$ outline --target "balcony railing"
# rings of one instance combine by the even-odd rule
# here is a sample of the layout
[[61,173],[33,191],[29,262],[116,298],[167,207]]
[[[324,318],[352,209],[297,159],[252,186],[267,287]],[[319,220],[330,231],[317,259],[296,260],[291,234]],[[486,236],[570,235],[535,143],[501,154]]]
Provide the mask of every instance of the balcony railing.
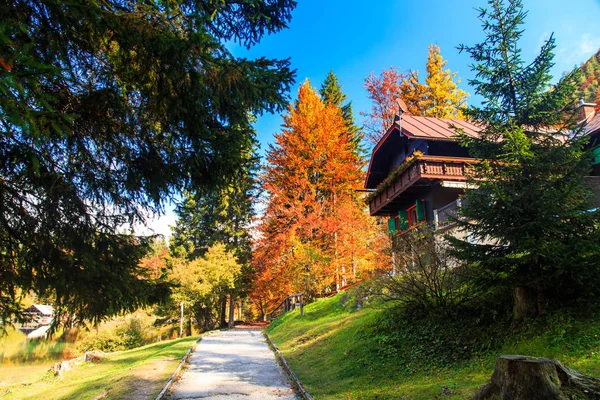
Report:
[[438,209],[434,210],[434,227],[436,231],[449,228],[453,226],[460,217],[460,209],[466,202],[466,198],[459,198],[453,202],[446,205]]
[[469,158],[430,156],[422,156],[416,158],[385,187],[376,191],[376,193],[369,202],[370,212],[371,215],[385,215],[387,211],[392,212],[397,211],[391,208],[386,211],[386,207],[400,195],[418,181],[422,179],[436,180],[467,181],[466,173],[475,160]]

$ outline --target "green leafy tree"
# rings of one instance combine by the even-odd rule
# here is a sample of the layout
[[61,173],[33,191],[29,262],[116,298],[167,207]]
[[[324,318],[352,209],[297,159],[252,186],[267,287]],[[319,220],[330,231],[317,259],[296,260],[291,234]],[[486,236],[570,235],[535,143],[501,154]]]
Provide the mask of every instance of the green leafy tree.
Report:
[[251,115],[281,110],[294,77],[287,60],[236,58],[227,50],[226,43],[233,41],[251,48],[265,35],[286,28],[296,3],[292,0],[159,1],[151,2],[107,0],[43,1],[18,0],[0,3],[0,318],[7,322],[19,309],[18,293],[52,293],[58,310],[68,310],[71,317],[81,320],[96,320],[153,300],[155,283],[145,278],[137,265],[148,249],[149,240],[118,233],[125,226],[142,222],[148,213],[160,212],[168,196],[183,189],[202,188],[223,183],[242,164],[251,128]]
[[553,64],[554,37],[549,37],[531,64],[523,62],[519,45],[525,13],[520,1],[489,0],[489,9],[479,9],[486,39],[473,47],[461,46],[459,50],[468,52],[474,61],[475,78],[469,82],[484,99],[480,107],[470,106],[464,113],[470,120],[482,122],[483,129],[479,138],[462,137],[472,156],[482,161],[475,165],[471,178],[477,189],[469,191],[466,204],[461,211],[465,219],[458,222],[459,228],[469,232],[468,240],[449,238],[456,247],[456,255],[470,264],[476,280],[482,285],[511,288],[515,295],[515,317],[542,312],[549,301],[556,303],[575,298],[595,288],[599,282],[597,261],[600,254],[597,211],[589,212],[591,195],[584,183],[584,177],[590,170],[590,157],[584,150],[585,140],[576,124],[573,96],[576,89],[576,75],[566,75],[557,85],[551,86],[550,70]]
[[204,255],[191,261],[186,256],[170,258],[169,278],[175,282],[176,286],[173,293],[172,300],[177,304],[183,302],[188,315],[196,319],[197,325],[206,330],[214,326],[221,299],[223,295],[230,292],[235,288],[236,278],[240,271],[241,267],[233,252],[227,250],[227,245],[220,243],[216,243],[207,249]]

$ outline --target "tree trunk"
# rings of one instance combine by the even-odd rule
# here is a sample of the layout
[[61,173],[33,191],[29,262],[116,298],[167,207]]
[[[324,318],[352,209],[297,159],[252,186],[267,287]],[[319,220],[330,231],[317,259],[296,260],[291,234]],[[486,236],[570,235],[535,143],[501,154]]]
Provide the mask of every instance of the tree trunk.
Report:
[[392,276],[394,277],[398,275],[399,268],[398,267],[398,262],[396,254],[396,252],[392,247]]
[[203,311],[204,313],[204,330],[206,331],[210,330],[210,310],[207,308],[209,307],[205,307]]
[[504,355],[497,360],[495,369],[490,383],[481,388],[479,392],[474,396],[472,400],[552,400],[585,399],[600,399],[600,379],[584,376],[575,371],[565,367],[558,361],[554,360],[515,355]]
[[232,294],[230,294],[229,309],[228,327],[230,328],[230,329],[234,327],[234,321],[235,301],[235,296]]
[[530,287],[524,286],[517,286],[514,290],[514,319],[521,319],[527,316],[536,315],[538,310],[538,298],[536,290]]
[[226,296],[222,296],[220,300],[220,313],[219,324],[221,328],[223,328],[227,326],[226,316],[227,298]]

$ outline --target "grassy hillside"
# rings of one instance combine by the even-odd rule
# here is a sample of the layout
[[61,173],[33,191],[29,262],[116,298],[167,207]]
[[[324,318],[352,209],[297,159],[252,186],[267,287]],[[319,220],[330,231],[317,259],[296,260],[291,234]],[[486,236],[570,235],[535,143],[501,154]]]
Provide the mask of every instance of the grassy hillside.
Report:
[[[90,362],[77,365],[59,377],[47,372],[47,368],[37,371],[37,375],[26,383],[16,384],[0,383],[0,397],[8,399],[131,399],[142,399],[153,398],[158,394],[184,355],[197,337],[181,339],[161,342],[137,348],[132,350],[108,353],[97,363]],[[0,372],[10,374],[12,368],[29,368],[23,365],[11,366],[4,365]]]
[[505,320],[483,320],[479,317],[434,318],[404,315],[390,304],[371,304],[358,310],[352,294],[343,293],[306,306],[304,318],[296,310],[281,317],[269,326],[268,333],[281,350],[293,369],[316,399],[431,399],[435,398],[462,399],[467,398],[489,379],[497,356],[501,354],[521,354],[557,358],[569,367],[594,376],[600,376],[600,325],[598,315],[576,316],[566,311],[517,325]]

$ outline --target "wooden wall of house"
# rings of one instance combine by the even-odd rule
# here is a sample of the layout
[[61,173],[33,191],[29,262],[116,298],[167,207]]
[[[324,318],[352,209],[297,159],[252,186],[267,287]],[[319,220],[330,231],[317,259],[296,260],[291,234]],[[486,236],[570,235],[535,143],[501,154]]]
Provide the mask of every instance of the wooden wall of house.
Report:
[[387,174],[391,173],[391,172],[406,160],[407,156],[412,155],[415,151],[419,151],[426,155],[429,154],[429,142],[424,140],[418,139],[407,139],[406,137],[402,137],[401,143],[391,150],[388,156],[387,167]]
[[408,147],[406,141],[402,141],[402,142],[395,150],[388,155],[387,168],[387,174],[388,174],[401,164],[403,163],[407,156]]

